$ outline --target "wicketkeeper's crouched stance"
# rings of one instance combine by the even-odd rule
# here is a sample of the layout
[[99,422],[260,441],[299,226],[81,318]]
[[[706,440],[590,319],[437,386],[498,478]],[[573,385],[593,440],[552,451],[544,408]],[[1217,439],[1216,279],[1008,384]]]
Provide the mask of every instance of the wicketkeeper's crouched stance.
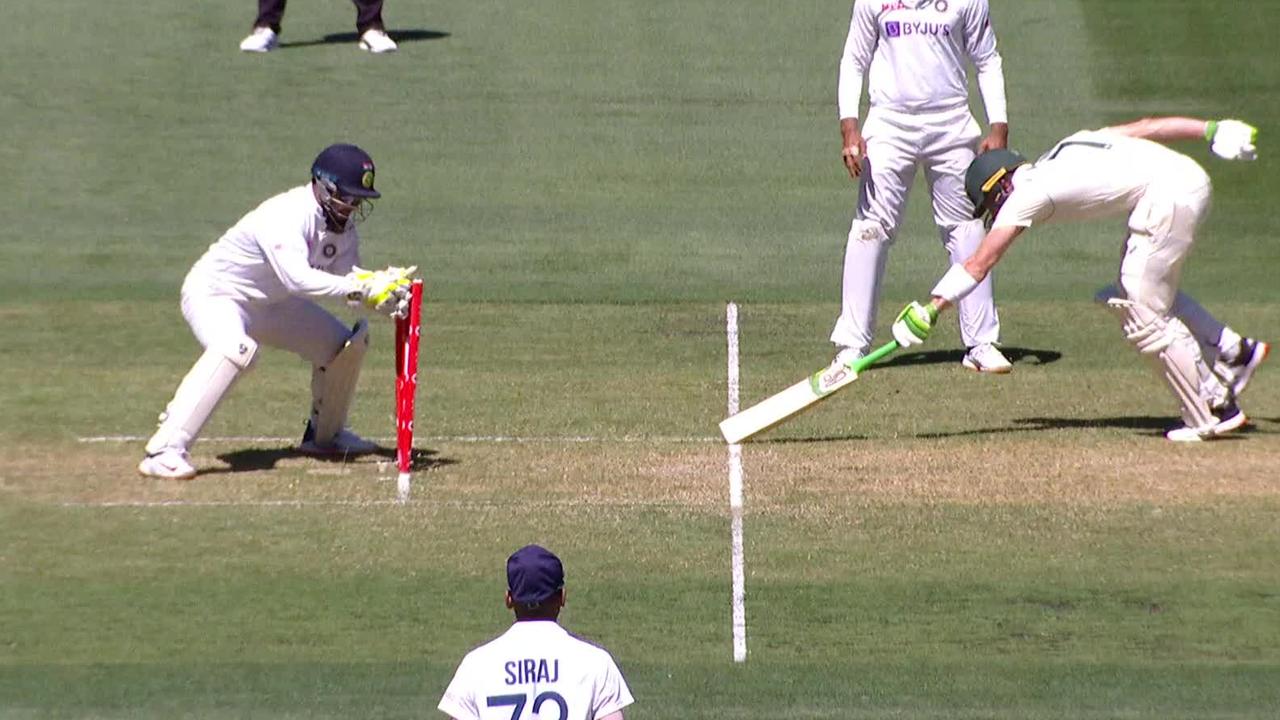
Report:
[[1208,211],[1211,193],[1210,178],[1194,160],[1154,142],[1207,138],[1215,155],[1228,159],[1255,159],[1256,128],[1235,120],[1211,121],[1166,116],[1093,131],[1082,131],[1065,138],[1033,164],[1008,150],[995,150],[976,157],[966,173],[966,190],[982,215],[989,215],[990,230],[970,259],[952,266],[933,289],[930,303],[910,303],[893,325],[894,338],[903,346],[918,345],[927,337],[939,311],[973,291],[1022,231],[1036,223],[1128,215],[1128,233],[1116,287],[1104,289],[1098,297],[1119,315],[1126,338],[1149,360],[1181,407],[1183,424],[1165,433],[1172,441],[1197,441],[1238,429],[1247,421],[1236,400],[1269,350],[1268,344],[1243,337],[1213,318],[1204,308],[1178,290],[1182,265],[1192,246],[1196,230]]
[[144,475],[167,478],[189,478],[197,474],[188,451],[214,410],[240,375],[252,366],[260,343],[292,351],[313,364],[312,407],[299,450],[312,453],[368,453],[377,447],[344,427],[368,341],[368,323],[362,319],[352,329],[310,298],[343,298],[350,304],[395,314],[404,310],[412,268],[360,269],[356,222],[366,217],[379,193],[374,187],[374,163],[361,148],[341,143],[327,148],[313,162],[311,182],[268,199],[241,219],[205,252],[188,274],[181,289],[181,311],[205,351],[180,384],[161,417],[159,428],[148,442],[138,471]]

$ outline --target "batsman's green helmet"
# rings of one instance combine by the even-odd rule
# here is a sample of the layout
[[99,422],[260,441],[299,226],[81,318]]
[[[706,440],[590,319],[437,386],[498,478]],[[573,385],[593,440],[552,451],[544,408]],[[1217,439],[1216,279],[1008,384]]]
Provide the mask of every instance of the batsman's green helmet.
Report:
[[996,186],[999,181],[1018,167],[1027,163],[1027,159],[1018,153],[1005,149],[993,149],[978,155],[970,164],[965,175],[965,189],[966,193],[975,206],[974,218],[980,217],[988,210],[986,202],[988,195]]

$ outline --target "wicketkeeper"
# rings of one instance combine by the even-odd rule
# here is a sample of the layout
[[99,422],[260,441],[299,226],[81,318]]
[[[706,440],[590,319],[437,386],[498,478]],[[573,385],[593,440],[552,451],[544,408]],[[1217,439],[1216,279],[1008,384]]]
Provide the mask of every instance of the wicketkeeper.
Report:
[[[962,263],[955,263],[934,288],[929,303],[912,302],[899,314],[892,331],[901,346],[920,345],[927,337],[940,311],[970,293],[986,277],[1012,243],[1027,228],[1035,224],[1127,215],[1128,232],[1115,293],[1104,294],[1104,300],[1120,317],[1125,336],[1150,361],[1181,407],[1183,424],[1165,433],[1171,441],[1198,441],[1235,430],[1248,421],[1236,400],[1267,353],[1268,345],[1227,330],[1178,289],[1182,266],[1210,204],[1211,184],[1207,174],[1195,160],[1155,143],[1207,138],[1215,155],[1232,160],[1254,160],[1257,129],[1237,120],[1210,121],[1181,117],[1160,117],[1097,130],[1084,130],[1065,138],[1033,164],[1009,150],[994,150],[978,156],[966,171],[966,190],[977,207],[976,216],[986,216],[990,229],[974,254]],[[1203,354],[1212,342],[1217,342],[1218,373],[1212,371]],[[1191,319],[1199,329],[1199,338],[1178,315]]]
[[352,144],[335,144],[322,151],[311,166],[311,182],[270,198],[242,218],[206,251],[187,274],[181,290],[181,310],[204,352],[184,378],[160,418],[160,426],[148,442],[138,471],[143,475],[166,478],[190,478],[196,474],[188,452],[194,440],[237,378],[252,366],[260,344],[286,349],[313,363],[311,410],[299,449],[314,454],[359,454],[377,447],[344,427],[368,342],[368,322],[362,318],[351,328],[317,303],[318,299],[341,298],[349,304],[392,314],[403,312],[413,268],[392,267],[374,272],[359,268],[357,222],[367,217],[380,193],[374,188],[375,166],[368,154]]

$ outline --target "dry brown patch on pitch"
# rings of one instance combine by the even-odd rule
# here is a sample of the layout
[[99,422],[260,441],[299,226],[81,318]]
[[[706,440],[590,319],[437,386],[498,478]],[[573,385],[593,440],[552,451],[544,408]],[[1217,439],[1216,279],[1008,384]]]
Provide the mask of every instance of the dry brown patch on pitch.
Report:
[[755,510],[778,509],[802,503],[943,502],[994,504],[1062,504],[1100,506],[1136,502],[1171,504],[1207,502],[1216,499],[1280,496],[1280,444],[1269,438],[1175,447],[1159,439],[1142,438],[1093,444],[1089,446],[1023,442],[934,442],[930,441],[761,444],[744,448],[749,503]]
[[496,501],[514,495],[532,503],[700,508],[712,509],[727,503],[727,484],[723,446],[664,443],[567,443],[550,441],[507,444],[441,443],[437,451],[454,462],[431,473],[427,480],[434,495]]
[[[1258,432],[1246,439],[1182,447],[1154,438],[1091,438],[1072,444],[1002,438],[984,443],[968,439],[754,443],[743,446],[747,512],[822,517],[872,503],[1053,504],[1097,508],[1137,502],[1176,504],[1280,496],[1280,439]],[[414,475],[414,500],[438,506],[539,506],[565,508],[663,508],[704,513],[728,513],[727,447],[718,443],[541,441],[518,443],[437,442],[427,450],[432,463]],[[7,458],[0,468],[0,495],[42,503],[171,503],[344,502],[385,501],[395,497],[394,464],[377,456],[336,463],[295,456],[280,448],[235,448],[211,444],[197,445],[196,462],[205,472],[188,482],[140,478],[135,470],[141,447],[136,443],[53,443]],[[229,452],[260,462],[262,468],[234,468],[218,457]]]
[[[19,500],[50,504],[106,505],[113,504],[312,502],[317,501],[365,501],[394,498],[394,465],[375,457],[356,458],[345,461],[325,461],[294,455],[288,448],[247,446],[239,447],[216,443],[197,444],[192,457],[201,474],[191,480],[166,480],[142,477],[135,470],[141,455],[141,443],[93,443],[71,442],[28,446],[20,456],[7,458],[0,467],[0,493]],[[236,452],[249,463],[237,467],[218,456]]]

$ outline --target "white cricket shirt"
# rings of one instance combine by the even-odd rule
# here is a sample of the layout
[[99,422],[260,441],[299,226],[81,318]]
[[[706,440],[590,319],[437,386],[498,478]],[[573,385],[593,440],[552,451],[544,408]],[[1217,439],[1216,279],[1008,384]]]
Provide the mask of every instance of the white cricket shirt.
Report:
[[849,30],[839,66],[838,105],[841,118],[858,118],[864,74],[869,70],[868,93],[871,105],[905,113],[945,111],[968,106],[967,61],[974,62],[988,122],[1008,122],[1002,64],[989,18],[988,0],[854,0]]
[[353,226],[340,234],[327,230],[323,211],[315,199],[311,186],[307,184],[272,197],[244,216],[208,249],[189,271],[184,288],[247,303],[269,303],[296,295],[343,298],[359,289],[346,275],[359,261],[358,235]]
[[1209,183],[1207,175],[1195,160],[1155,142],[1104,130],[1081,130],[1064,139],[1032,165],[1019,168],[1013,176],[1014,188],[994,220],[993,227],[1012,226],[1026,227],[1047,221],[1078,220],[1129,214],[1152,186],[1176,192],[1181,189],[1193,190]]
[[633,698],[611,655],[602,648],[574,637],[554,621],[520,621],[514,623],[504,634],[473,650],[464,657],[438,706],[439,710],[458,720],[593,720],[615,712],[633,703]]

